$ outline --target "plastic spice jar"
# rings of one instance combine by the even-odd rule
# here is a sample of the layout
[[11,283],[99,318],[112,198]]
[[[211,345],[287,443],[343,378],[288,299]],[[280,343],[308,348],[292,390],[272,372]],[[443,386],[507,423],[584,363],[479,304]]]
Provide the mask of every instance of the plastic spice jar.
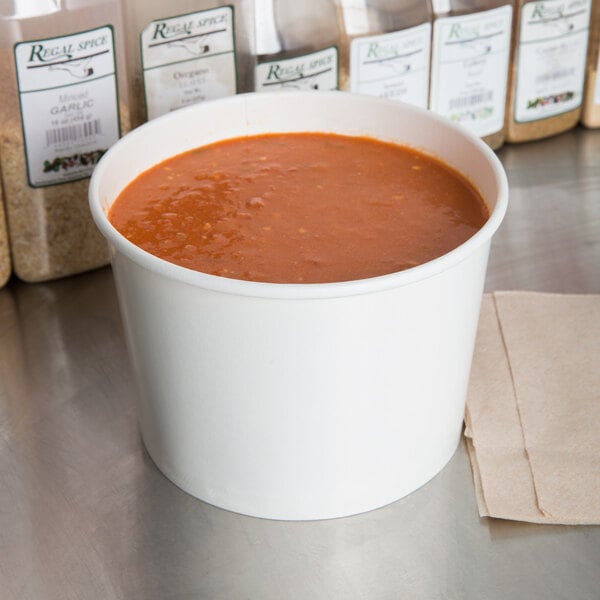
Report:
[[0,2],[0,158],[14,270],[18,277],[30,282],[47,280],[85,271],[106,264],[109,259],[107,247],[90,216],[87,196],[88,178],[101,155],[128,128],[127,101],[127,85],[124,76],[121,5],[115,0],[37,0],[29,2]]
[[340,33],[335,0],[255,0],[256,22],[256,52],[255,91],[298,90],[334,90],[339,88],[341,74],[339,70],[339,51]]
[[252,91],[254,70],[253,47],[254,43],[253,2],[249,0],[231,0],[223,2],[212,0],[173,0],[166,2],[159,0],[129,0],[125,4],[129,76],[132,82],[132,122],[134,126],[176,109],[199,102],[223,97],[242,92]]
[[508,98],[506,135],[509,142],[520,142],[543,138],[566,131],[576,125],[581,115],[591,8],[591,0],[545,0],[533,1],[517,0],[516,4],[511,73]]
[[433,28],[430,100],[430,109],[464,126],[496,150],[504,143],[504,126],[513,14],[512,2],[508,0],[433,0],[434,19]]
[[342,82],[343,88],[354,92],[404,101],[424,108],[428,107],[432,8],[428,0],[336,0],[342,38],[340,46],[342,71],[349,73],[349,82]]
[[591,128],[595,128],[600,127],[600,78],[598,74],[600,70],[600,0],[594,0],[593,4],[587,66],[586,75],[586,81],[584,97],[581,120],[584,125]]

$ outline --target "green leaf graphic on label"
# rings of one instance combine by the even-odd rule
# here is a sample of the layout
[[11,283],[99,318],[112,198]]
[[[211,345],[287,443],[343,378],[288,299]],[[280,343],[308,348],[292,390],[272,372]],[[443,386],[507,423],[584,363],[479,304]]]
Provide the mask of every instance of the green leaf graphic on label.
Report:
[[570,91],[557,94],[553,94],[541,97],[538,97],[532,100],[527,100],[527,109],[533,109],[544,106],[552,104],[557,104],[571,100],[575,96],[575,92]]
[[95,165],[106,151],[106,149],[99,149],[90,152],[82,153],[78,153],[71,156],[57,157],[51,160],[44,160],[43,173],[56,172],[62,170],[66,171],[72,168],[79,167],[86,167]]
[[462,112],[450,114],[450,120],[461,123],[469,121],[474,121],[481,120],[489,118],[494,114],[494,110],[492,106],[486,106],[478,109],[472,110],[467,110]]

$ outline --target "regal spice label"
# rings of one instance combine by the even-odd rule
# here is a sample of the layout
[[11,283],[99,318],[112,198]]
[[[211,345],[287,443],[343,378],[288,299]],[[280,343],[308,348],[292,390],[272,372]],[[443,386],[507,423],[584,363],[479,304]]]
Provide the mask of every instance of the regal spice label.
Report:
[[256,66],[255,77],[256,91],[299,90],[334,90],[338,88],[338,49],[333,46],[318,51],[289,58],[263,62]]
[[482,137],[496,132],[502,129],[504,122],[512,16],[512,7],[507,6],[462,16],[439,18],[434,22],[433,39],[430,108],[435,112],[463,125],[475,134]]
[[372,36],[367,36],[353,39],[350,48],[350,77],[351,91],[359,93],[403,101],[427,109],[429,86],[429,72],[431,25],[425,22],[424,24],[400,31]]
[[101,156],[120,136],[113,28],[109,25],[66,36],[17,43],[14,48],[29,186],[39,187],[63,183],[88,177]]
[[545,0],[525,4],[522,9],[519,36],[517,78],[514,111],[516,121],[521,123],[534,121],[568,112],[580,106],[582,102],[591,7],[591,0]]
[[146,26],[140,36],[144,89],[148,120],[166,113],[191,104],[236,94],[237,88],[236,53],[234,27],[234,10],[231,5],[153,21]]

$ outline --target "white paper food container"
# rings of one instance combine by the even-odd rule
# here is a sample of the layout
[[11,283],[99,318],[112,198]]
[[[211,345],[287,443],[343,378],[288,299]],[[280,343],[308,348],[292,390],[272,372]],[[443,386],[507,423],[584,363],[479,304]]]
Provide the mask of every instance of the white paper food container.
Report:
[[[377,508],[405,496],[435,476],[452,457],[460,439],[467,386],[491,237],[498,228],[506,210],[508,190],[505,174],[494,152],[468,132],[429,112],[397,102],[340,92],[293,92],[240,95],[183,109],[157,119],[128,134],[107,152],[96,168],[89,187],[92,216],[112,248],[112,262],[131,357],[140,391],[139,419],[146,448],[161,471],[182,489],[211,504],[244,514],[275,519],[309,520],[346,516]],[[105,214],[119,193],[137,175],[168,157],[217,140],[261,132],[320,131],[371,136],[412,146],[444,160],[470,178],[486,199],[492,215],[482,229],[460,247],[429,263],[399,273],[357,281],[328,284],[268,284],[233,280],[192,271],[156,258],[128,242],[110,225]]]

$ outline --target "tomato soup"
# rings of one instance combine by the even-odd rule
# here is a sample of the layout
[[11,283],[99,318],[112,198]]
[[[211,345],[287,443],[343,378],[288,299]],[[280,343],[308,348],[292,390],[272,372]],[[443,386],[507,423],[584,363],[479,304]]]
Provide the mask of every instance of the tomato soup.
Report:
[[109,220],[119,232],[136,245],[161,258],[184,267],[229,278],[271,283],[322,283],[362,279],[404,270],[445,254],[470,238],[486,221],[490,213],[478,192],[464,177],[441,162],[413,149],[369,138],[319,133],[284,133],[237,138],[201,147],[168,159],[140,175],[122,191],[109,211]]

